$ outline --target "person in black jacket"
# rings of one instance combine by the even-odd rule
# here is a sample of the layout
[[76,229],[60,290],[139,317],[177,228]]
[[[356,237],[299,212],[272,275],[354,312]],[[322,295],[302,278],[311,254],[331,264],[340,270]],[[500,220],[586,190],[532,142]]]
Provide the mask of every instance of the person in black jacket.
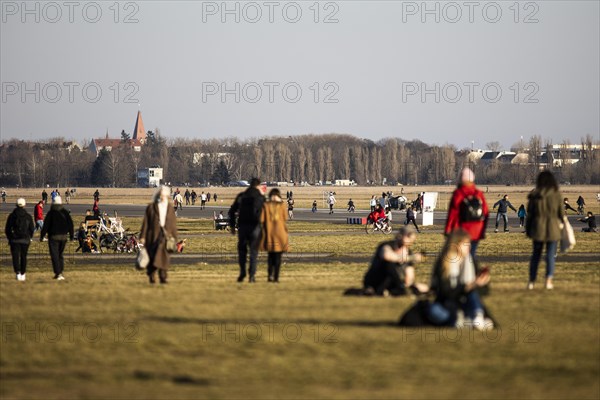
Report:
[[246,261],[249,249],[250,253],[249,268],[249,282],[255,282],[256,267],[261,235],[260,217],[264,200],[264,196],[258,188],[260,184],[260,180],[256,178],[252,178],[248,189],[237,196],[229,211],[229,218],[231,229],[231,233],[235,235],[236,218],[238,223],[238,251],[240,274],[237,281],[242,283],[246,275]]
[[505,194],[502,199],[498,201],[493,205],[493,209],[498,208],[497,216],[496,217],[495,230],[496,234],[498,231],[498,227],[500,219],[502,218],[504,222],[504,232],[509,232],[508,225],[508,218],[507,213],[509,208],[516,212],[516,208],[510,203],[508,199],[508,195]]
[[382,243],[378,247],[372,260],[371,265],[364,277],[363,281],[364,293],[367,295],[385,295],[389,294],[393,296],[403,295],[407,293],[407,290],[413,286],[420,292],[425,292],[429,289],[424,285],[420,284],[415,284],[414,264],[420,262],[423,258],[421,254],[414,254],[410,249],[416,238],[415,230],[410,226],[400,227],[395,240]]
[[40,235],[40,241],[42,241],[47,233],[49,237],[48,243],[54,274],[54,279],[59,280],[64,280],[63,272],[64,270],[64,260],[63,255],[67,240],[67,236],[72,241],[74,237],[74,228],[72,219],[69,212],[62,206],[62,200],[60,196],[56,196],[50,210],[47,214],[44,221],[44,225]]
[[18,281],[26,281],[26,276],[27,256],[28,250],[34,231],[34,226],[32,217],[25,209],[26,202],[24,198],[19,198],[16,203],[16,207],[8,217],[5,228],[5,234],[9,241],[12,258],[14,272]]
[[587,217],[585,218],[579,218],[578,221],[583,222],[588,224],[588,228],[582,228],[582,232],[598,232],[596,221],[595,217],[592,212],[587,212]]

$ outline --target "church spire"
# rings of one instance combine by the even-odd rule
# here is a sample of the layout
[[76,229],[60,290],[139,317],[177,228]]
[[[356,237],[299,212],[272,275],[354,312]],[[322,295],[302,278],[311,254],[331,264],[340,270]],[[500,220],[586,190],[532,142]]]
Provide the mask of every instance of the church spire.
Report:
[[145,143],[146,139],[146,133],[142,119],[141,112],[142,111],[138,111],[134,130],[132,139],[133,138],[135,140],[139,140],[142,144]]

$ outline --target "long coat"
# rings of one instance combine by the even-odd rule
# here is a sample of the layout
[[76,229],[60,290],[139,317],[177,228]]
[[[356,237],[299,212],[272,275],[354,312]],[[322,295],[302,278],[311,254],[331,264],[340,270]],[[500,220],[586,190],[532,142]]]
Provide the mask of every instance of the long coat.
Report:
[[262,236],[261,237],[260,249],[269,252],[287,252],[289,249],[288,234],[286,205],[281,201],[268,201],[263,204],[261,215]]
[[[166,250],[166,239],[163,234],[160,225],[160,221],[157,203],[152,203],[147,206],[139,237],[144,240],[144,245],[148,253],[150,260],[149,266],[153,266],[156,268],[168,270],[170,263],[170,255]],[[174,210],[170,202],[167,207],[167,212],[164,230],[177,239],[176,217]]]
[[535,241],[544,242],[557,241],[561,239],[561,228],[564,215],[564,210],[562,206],[562,196],[559,191],[552,189],[545,189],[541,190],[535,189],[528,196],[526,231],[528,237]]

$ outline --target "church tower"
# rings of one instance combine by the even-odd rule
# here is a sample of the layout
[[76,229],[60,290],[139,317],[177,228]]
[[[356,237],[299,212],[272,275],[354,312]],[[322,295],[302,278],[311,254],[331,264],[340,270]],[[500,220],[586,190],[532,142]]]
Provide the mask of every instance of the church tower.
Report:
[[138,111],[134,130],[132,139],[134,140],[138,140],[143,144],[145,144],[146,140],[146,133],[142,119],[141,112],[142,111]]

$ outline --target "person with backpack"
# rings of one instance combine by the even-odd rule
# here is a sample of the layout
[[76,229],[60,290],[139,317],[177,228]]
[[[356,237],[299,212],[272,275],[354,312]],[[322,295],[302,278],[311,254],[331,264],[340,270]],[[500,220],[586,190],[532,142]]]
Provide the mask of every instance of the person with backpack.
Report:
[[6,222],[5,231],[6,236],[9,241],[12,258],[14,272],[18,281],[26,281],[27,256],[28,250],[34,231],[34,226],[32,217],[25,209],[26,202],[24,198],[19,198],[16,203],[16,207],[8,217]]
[[236,219],[238,223],[238,256],[240,272],[237,282],[243,282],[247,274],[246,267],[248,249],[250,253],[249,262],[249,282],[254,283],[256,271],[258,253],[261,236],[261,228],[260,221],[261,213],[264,201],[264,196],[258,188],[261,182],[256,178],[252,178],[248,189],[238,195],[234,201],[228,212],[230,225],[232,234],[236,233]]
[[493,209],[498,208],[497,217],[496,215],[495,231],[497,234],[500,219],[502,218],[504,222],[504,232],[509,232],[508,225],[508,215],[507,213],[509,208],[516,212],[517,211],[511,203],[509,202],[507,193],[505,194],[502,199],[498,201],[493,205]]
[[64,259],[63,255],[66,245],[67,239],[74,240],[74,228],[72,219],[69,212],[62,206],[62,198],[56,195],[50,210],[46,215],[40,237],[41,242],[48,233],[49,238],[48,243],[54,274],[54,279],[59,280],[64,280],[63,271],[64,273]]
[[450,201],[444,233],[446,236],[456,230],[461,229],[467,232],[471,239],[471,243],[470,250],[471,258],[475,259],[475,256],[479,241],[485,238],[485,233],[489,216],[489,210],[484,195],[475,185],[475,176],[473,171],[467,167],[462,169],[458,181],[457,187],[454,191]]

